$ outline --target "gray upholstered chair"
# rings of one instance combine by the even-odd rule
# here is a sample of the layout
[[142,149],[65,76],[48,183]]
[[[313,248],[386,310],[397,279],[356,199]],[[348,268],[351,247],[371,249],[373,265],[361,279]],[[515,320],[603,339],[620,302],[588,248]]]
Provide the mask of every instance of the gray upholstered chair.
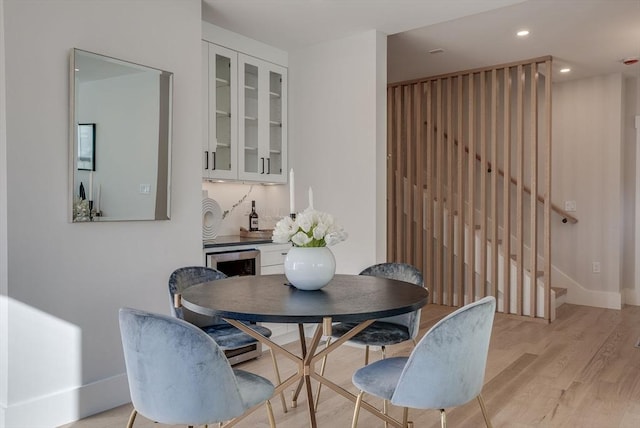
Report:
[[[411,340],[416,343],[415,339],[418,333],[421,313],[420,309],[410,313],[379,319],[349,340],[349,342],[365,346],[365,365],[369,363],[369,346],[380,346],[382,353],[382,357],[385,358],[385,347]],[[373,265],[363,270],[360,274],[398,280],[410,283],[420,287],[424,287],[423,275],[417,268],[409,264],[388,262]],[[327,346],[331,344],[331,339],[338,339],[359,323],[346,322],[332,324],[332,337],[327,339]],[[324,374],[327,358],[325,357],[322,362],[320,374]],[[321,385],[318,385],[316,397],[316,408],[319,401]]]
[[408,408],[429,409],[439,409],[441,413],[441,426],[446,428],[446,417],[445,408],[459,406],[477,398],[487,427],[491,427],[491,423],[481,395],[496,303],[494,297],[489,296],[461,308],[441,320],[430,329],[416,346],[409,357],[396,357],[381,360],[361,368],[354,373],[352,380],[355,386],[361,390],[355,406],[352,428],[356,428],[359,411],[364,392],[390,401],[394,405],[404,407],[403,426],[408,426]]
[[[201,266],[189,266],[176,269],[170,276],[168,284],[172,315],[180,319],[186,320],[199,327],[215,340],[223,351],[234,351],[253,344],[258,344],[257,340],[219,317],[208,317],[187,312],[180,304],[180,295],[186,288],[199,284],[219,280],[227,277],[224,273],[212,268]],[[254,330],[266,337],[270,337],[272,333],[271,329],[258,325],[250,325]],[[278,365],[272,350],[270,349],[277,382],[281,382]],[[286,402],[282,393],[281,398],[283,412],[287,412]]]
[[274,385],[265,378],[242,370],[233,370],[223,352],[211,337],[195,326],[187,322],[173,317],[123,307],[119,312],[119,319],[125,362],[131,397],[134,408],[126,427],[131,428],[138,413],[151,420],[165,424],[199,425],[217,423],[233,419],[266,404],[270,426],[276,427],[269,399],[274,394]]

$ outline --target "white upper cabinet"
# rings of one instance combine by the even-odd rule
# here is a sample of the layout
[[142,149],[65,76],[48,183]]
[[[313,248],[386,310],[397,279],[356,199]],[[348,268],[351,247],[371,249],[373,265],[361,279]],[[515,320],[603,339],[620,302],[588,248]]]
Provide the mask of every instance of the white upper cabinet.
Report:
[[234,180],[238,178],[237,160],[238,146],[238,109],[237,58],[238,54],[233,51],[202,40],[202,80],[206,88],[206,93],[203,97],[203,110],[204,114],[203,127],[203,179],[227,179]]
[[269,183],[287,183],[287,68],[202,40],[202,78],[206,90],[202,100],[204,113],[202,150],[203,154],[202,168],[204,180],[233,180]]
[[239,113],[239,149],[238,153],[239,167],[238,175],[240,180],[273,183],[285,183],[287,179],[287,77],[287,69],[244,54],[238,54],[238,71],[239,93],[238,101]]

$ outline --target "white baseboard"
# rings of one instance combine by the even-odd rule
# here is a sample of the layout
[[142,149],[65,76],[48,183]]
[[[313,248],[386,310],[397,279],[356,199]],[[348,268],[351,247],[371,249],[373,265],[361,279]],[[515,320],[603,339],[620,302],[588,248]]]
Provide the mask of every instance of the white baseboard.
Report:
[[78,420],[89,416],[131,402],[126,374],[122,374],[110,378],[101,380],[87,385],[27,401],[9,405],[4,410],[5,428],[21,428],[25,427],[36,428],[51,428]]
[[618,292],[609,292],[586,289],[578,285],[575,285],[568,288],[566,303],[612,309],[622,309],[622,294]]

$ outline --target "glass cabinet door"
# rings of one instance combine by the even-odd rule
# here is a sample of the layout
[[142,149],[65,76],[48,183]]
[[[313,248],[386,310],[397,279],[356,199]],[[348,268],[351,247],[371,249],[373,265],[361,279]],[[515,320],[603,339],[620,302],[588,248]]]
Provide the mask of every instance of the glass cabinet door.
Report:
[[237,179],[237,79],[237,53],[228,49],[204,41],[208,53],[203,59],[208,57],[207,79],[203,81],[208,82],[207,123],[204,151],[204,178]]
[[272,183],[285,183],[287,178],[286,163],[286,115],[286,69],[259,59],[239,54],[239,75],[240,85],[239,110],[244,118],[244,126],[240,125],[239,140],[240,148],[239,152],[240,162],[239,179]]
[[243,161],[240,169],[246,174],[253,175],[264,174],[264,157],[259,149],[259,136],[263,118],[260,114],[261,89],[258,68],[256,64],[249,63],[246,60],[241,63],[241,70],[243,82],[241,100],[241,110],[243,114],[243,123],[240,130],[241,137],[240,140],[243,146]]
[[271,174],[278,175],[283,173],[282,152],[283,154],[283,93],[282,88],[283,78],[282,74],[269,70],[269,142],[268,164],[267,173]]

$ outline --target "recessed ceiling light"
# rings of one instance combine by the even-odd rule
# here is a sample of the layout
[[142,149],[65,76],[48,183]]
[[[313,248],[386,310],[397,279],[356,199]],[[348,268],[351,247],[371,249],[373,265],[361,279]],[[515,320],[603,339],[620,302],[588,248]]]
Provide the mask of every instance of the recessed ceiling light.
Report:
[[564,68],[560,69],[560,72],[563,73],[567,73],[571,71],[571,69],[569,68]]
[[516,36],[522,37],[526,36],[530,34],[529,30],[521,30],[516,33],[518,35]]

